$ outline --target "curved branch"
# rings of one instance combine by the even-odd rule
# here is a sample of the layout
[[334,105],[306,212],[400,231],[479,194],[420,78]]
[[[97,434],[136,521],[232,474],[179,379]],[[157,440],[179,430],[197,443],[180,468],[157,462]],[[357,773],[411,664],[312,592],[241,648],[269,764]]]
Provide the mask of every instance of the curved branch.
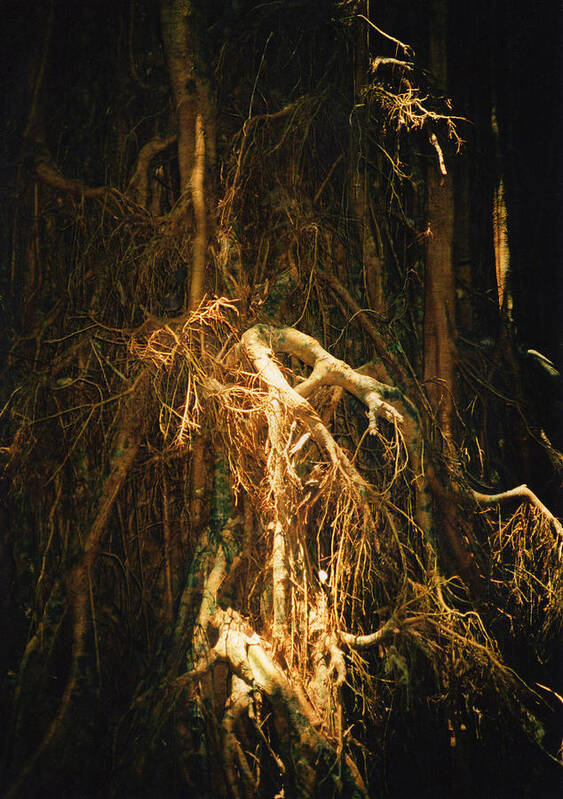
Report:
[[366,22],[378,33],[384,38],[394,43],[398,47],[400,47],[406,54],[410,55],[414,55],[414,52],[411,46],[402,42],[398,39],[392,36],[384,31],[378,27],[367,17],[363,14],[358,14],[357,17],[364,20]]
[[338,634],[343,643],[352,648],[359,649],[366,649],[381,643],[393,637],[397,634],[401,632],[402,628],[415,625],[421,620],[415,617],[399,621],[391,616],[380,628],[372,633],[357,635],[341,631]]
[[309,429],[313,438],[319,446],[327,452],[333,465],[354,478],[361,479],[345,454],[335,441],[310,403],[289,384],[274,361],[273,354],[274,348],[281,352],[281,339],[276,337],[276,328],[263,325],[258,325],[244,332],[240,342],[240,348],[253,365],[261,379],[269,386],[276,390],[286,406],[305,422]]
[[48,160],[39,160],[35,166],[35,172],[40,181],[53,188],[71,194],[92,198],[98,198],[103,197],[105,193],[110,190],[106,187],[90,187],[78,180],[65,177],[54,164],[46,162]]
[[128,185],[127,190],[141,206],[146,207],[148,203],[149,185],[149,177],[148,172],[151,161],[160,153],[173,144],[177,139],[177,135],[171,135],[164,139],[158,136],[145,143],[139,153],[136,166]]
[[[403,416],[386,400],[399,394],[398,390],[354,370],[347,364],[331,355],[313,338],[292,328],[280,328],[264,325],[257,325],[245,332],[241,338],[241,346],[263,380],[278,391],[287,406],[307,421],[314,439],[326,449],[335,464],[342,466],[346,458],[306,398],[320,386],[329,384],[344,387],[368,407],[369,433],[376,433],[377,418],[382,417],[393,423],[403,423]],[[302,383],[293,389],[273,360],[273,352],[284,352],[293,355],[314,368],[312,374]]]
[[[327,451],[333,462],[356,481],[364,482],[335,441],[306,398],[322,385],[332,384],[345,388],[368,407],[369,433],[375,433],[377,417],[381,417],[403,428],[414,474],[414,487],[416,495],[416,520],[423,532],[431,536],[432,528],[432,500],[423,465],[423,441],[420,428],[418,411],[411,401],[396,387],[381,382],[367,372],[367,368],[355,370],[323,349],[315,339],[292,328],[257,325],[245,332],[241,338],[241,346],[262,379],[279,392],[285,403],[306,421],[315,441]],[[313,368],[311,375],[302,383],[292,388],[273,359],[273,352],[283,352],[293,355]]]
[[399,393],[395,388],[353,369],[345,362],[331,355],[313,338],[292,328],[268,328],[266,334],[274,350],[294,355],[308,365],[313,367],[313,371],[309,377],[294,390],[303,397],[309,396],[322,385],[336,385],[344,388],[358,398],[368,408],[369,428],[371,434],[376,432],[376,421],[379,416],[388,421],[401,424],[404,420],[400,413],[384,400],[397,397]]
[[496,494],[484,494],[476,491],[472,491],[473,498],[480,504],[484,506],[502,503],[517,498],[524,499],[534,506],[549,523],[551,525],[553,532],[563,540],[563,526],[559,521],[526,484],[523,484],[512,489]]

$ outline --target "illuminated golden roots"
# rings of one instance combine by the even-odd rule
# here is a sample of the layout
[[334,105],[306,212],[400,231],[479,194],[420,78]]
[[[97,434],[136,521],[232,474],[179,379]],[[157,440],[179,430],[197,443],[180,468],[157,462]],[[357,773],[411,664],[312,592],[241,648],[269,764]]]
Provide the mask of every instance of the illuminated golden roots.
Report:
[[[289,640],[297,640],[307,629],[311,612],[319,622],[318,593],[320,585],[319,570],[326,572],[326,588],[331,594],[331,611],[323,610],[325,631],[353,622],[362,616],[364,584],[371,583],[371,593],[388,598],[396,579],[389,580],[390,558],[380,556],[381,537],[385,535],[383,518],[377,509],[380,499],[370,488],[328,433],[340,464],[313,441],[308,425],[273,389],[264,383],[236,349],[239,342],[236,330],[236,307],[224,298],[204,303],[183,322],[142,330],[131,342],[134,354],[156,366],[154,385],[161,402],[160,423],[161,431],[171,446],[184,446],[207,425],[220,437],[224,454],[228,460],[235,499],[241,491],[248,495],[265,534],[270,523],[284,523],[288,542],[288,608]],[[391,466],[381,497],[391,492],[394,483],[405,470],[406,455],[398,430],[390,441],[381,436],[384,458]],[[330,390],[321,387],[318,392],[319,401],[330,402]],[[292,380],[292,375],[277,362],[277,366]],[[269,557],[263,565],[269,569]]]
[[[288,388],[285,393],[266,381],[247,356],[237,330],[237,311],[233,303],[224,298],[203,303],[185,319],[141,330],[131,343],[134,353],[155,366],[154,385],[161,402],[160,427],[169,446],[187,447],[193,436],[209,430],[228,461],[233,497],[248,496],[256,530],[246,555],[253,570],[244,603],[254,629],[277,639],[270,625],[277,612],[265,603],[269,586],[275,585],[276,558],[282,553],[283,612],[276,617],[283,629],[282,646],[284,659],[322,717],[324,729],[335,734],[333,713],[345,674],[342,645],[349,646],[349,667],[346,678],[374,718],[383,713],[386,697],[363,653],[363,642],[379,641],[390,677],[397,685],[410,684],[405,652],[418,652],[432,665],[443,690],[446,671],[438,665],[446,658],[453,663],[451,674],[472,675],[476,687],[494,669],[495,678],[513,693],[514,676],[502,663],[477,614],[454,610],[456,585],[438,577],[432,553],[412,515],[413,478],[400,428],[395,422],[390,439],[373,429],[378,454],[371,467],[369,483],[358,463],[365,456],[366,434],[360,431],[354,454],[350,457],[338,444],[321,419],[339,388],[320,386],[300,405],[287,398],[313,379],[312,372],[303,382],[269,352],[267,358]],[[520,508],[508,522],[495,528],[485,513],[480,517],[489,533],[499,579],[506,580],[509,572],[513,603],[534,598],[533,606],[538,612],[544,590],[551,597],[547,606],[550,625],[557,614],[555,603],[561,587],[554,584],[556,550],[549,526]],[[529,560],[539,546],[550,557],[543,574],[546,585],[538,587]],[[323,434],[314,433],[314,426],[322,424]]]

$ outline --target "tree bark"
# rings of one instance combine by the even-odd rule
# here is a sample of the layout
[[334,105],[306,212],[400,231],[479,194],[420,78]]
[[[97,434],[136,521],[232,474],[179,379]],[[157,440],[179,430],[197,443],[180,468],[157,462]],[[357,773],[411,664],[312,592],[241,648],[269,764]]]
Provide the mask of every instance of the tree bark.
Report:
[[[427,238],[426,254],[424,318],[424,379],[427,392],[443,434],[450,439],[454,432],[456,382],[455,361],[455,342],[456,332],[455,309],[455,283],[453,267],[453,248],[454,204],[452,180],[440,158],[438,164],[432,163],[427,170],[427,218],[429,234]],[[443,0],[433,0],[432,5],[430,44],[430,66],[442,86],[447,86],[447,3]]]
[[178,133],[178,158],[180,181],[180,203],[182,207],[190,197],[193,207],[194,230],[191,275],[188,304],[190,310],[196,309],[204,295],[209,231],[208,214],[216,209],[208,209],[206,170],[208,164],[215,167],[215,118],[208,75],[209,67],[203,54],[203,30],[196,4],[187,0],[161,0],[161,17],[163,41],[167,59],[174,102]]

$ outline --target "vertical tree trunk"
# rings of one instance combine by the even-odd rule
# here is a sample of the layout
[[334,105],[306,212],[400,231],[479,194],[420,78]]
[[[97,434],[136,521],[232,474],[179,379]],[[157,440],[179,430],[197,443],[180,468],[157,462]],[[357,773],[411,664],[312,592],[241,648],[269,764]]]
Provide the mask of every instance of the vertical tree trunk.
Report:
[[204,293],[208,238],[208,209],[206,199],[206,160],[213,166],[215,161],[215,128],[207,64],[203,54],[202,29],[198,11],[194,4],[185,0],[162,0],[161,5],[162,36],[167,59],[178,127],[178,156],[180,179],[181,204],[188,198],[192,200],[195,226],[193,243],[192,264],[188,307],[193,310],[199,304]]
[[195,38],[193,28],[193,11],[190,4],[181,0],[164,0],[161,4],[161,14],[162,34],[173,94],[178,130],[178,156],[181,194],[188,191],[194,161],[195,137],[195,126],[197,110],[197,90],[195,78]]
[[[384,262],[373,233],[371,216],[372,210],[372,203],[369,186],[371,182],[368,177],[367,158],[363,148],[367,146],[357,128],[352,127],[350,139],[350,158],[351,172],[349,190],[349,198],[351,213],[357,227],[358,235],[358,250],[362,266],[365,294],[371,308],[381,314],[385,312],[384,279],[383,272]],[[359,109],[364,101],[363,93],[368,83],[369,67],[369,24],[363,20],[357,21],[354,79],[354,88],[355,102]],[[365,15],[369,19],[369,2],[363,4]]]
[[[426,260],[424,330],[424,376],[427,392],[443,432],[448,436],[452,436],[454,423],[455,375],[455,285],[453,267],[453,246],[454,204],[452,180],[450,174],[442,174],[438,163],[429,166],[427,178],[427,216],[430,233],[427,241]],[[432,6],[430,37],[430,66],[440,83],[445,86],[447,79],[447,54],[446,50],[447,8],[445,0],[434,0]]]
[[195,122],[195,147],[193,165],[191,176],[191,192],[195,221],[195,235],[193,245],[193,252],[192,271],[189,296],[188,309],[193,310],[198,306],[203,296],[208,237],[207,228],[207,217],[204,182],[205,176],[205,132],[203,126],[203,119],[202,112],[197,112]]

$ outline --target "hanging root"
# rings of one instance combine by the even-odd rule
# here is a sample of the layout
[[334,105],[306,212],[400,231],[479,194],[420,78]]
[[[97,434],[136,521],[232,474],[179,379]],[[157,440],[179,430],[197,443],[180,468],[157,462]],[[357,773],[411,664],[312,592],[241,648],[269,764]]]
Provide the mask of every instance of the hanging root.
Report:
[[[296,690],[283,671],[273,660],[269,644],[252,630],[244,619],[235,611],[217,609],[210,624],[217,637],[209,662],[223,661],[227,663],[238,679],[234,684],[224,728],[226,732],[225,745],[229,747],[228,760],[232,782],[236,783],[234,775],[234,761],[242,762],[244,781],[249,786],[253,780],[245,758],[241,761],[238,744],[233,732],[234,716],[248,711],[250,704],[249,695],[251,688],[258,689],[273,707],[274,722],[280,743],[283,747],[284,761],[293,764],[294,788],[299,796],[312,797],[319,785],[329,780],[337,791],[352,797],[367,797],[367,792],[359,773],[349,758],[342,757],[340,776],[334,766],[339,757],[338,752],[317,730],[318,719],[313,710]],[[200,668],[194,676],[201,679],[202,673]]]

